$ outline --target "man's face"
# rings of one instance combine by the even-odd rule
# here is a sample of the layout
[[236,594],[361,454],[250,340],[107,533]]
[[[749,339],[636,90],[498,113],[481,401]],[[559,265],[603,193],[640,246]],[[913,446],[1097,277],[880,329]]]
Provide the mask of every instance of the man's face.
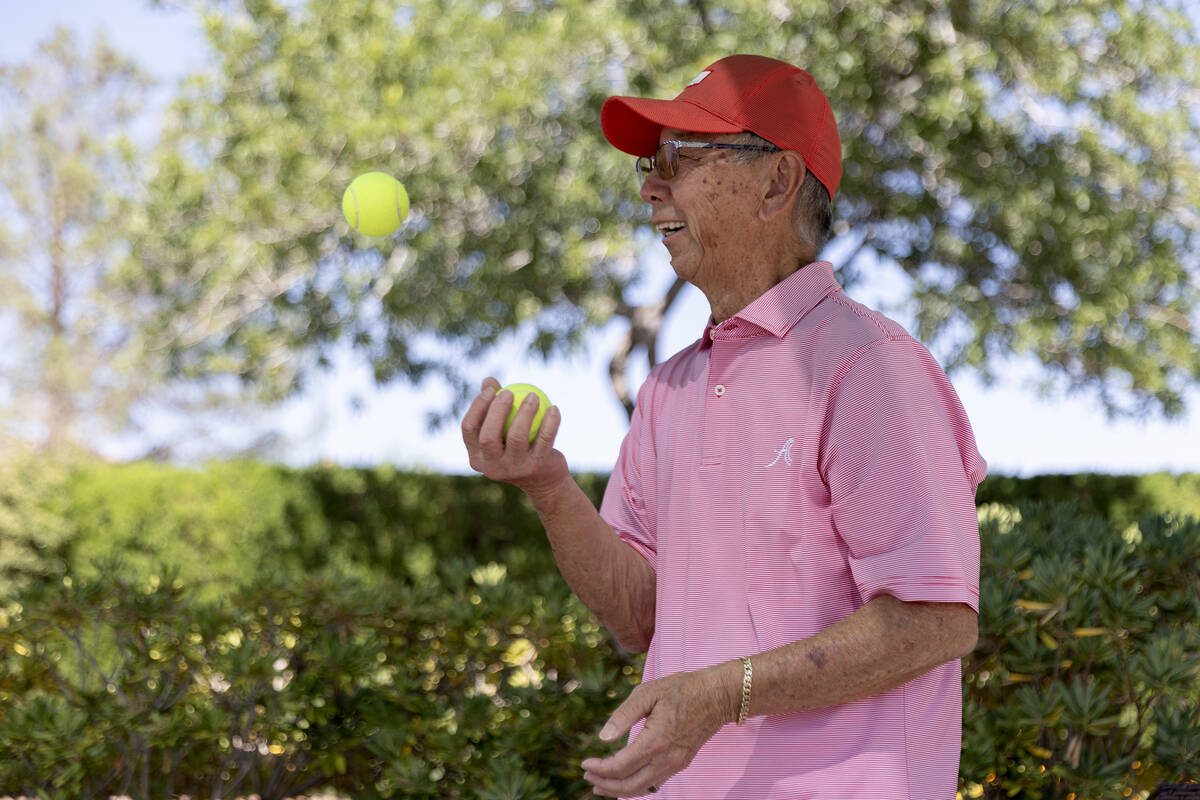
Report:
[[[677,275],[704,290],[728,284],[729,273],[744,255],[753,231],[752,219],[761,197],[758,163],[735,163],[733,156],[737,151],[713,149],[681,148],[678,153],[678,170],[674,176],[665,180],[654,170],[642,185],[641,196],[652,208],[652,223],[659,229]],[[665,128],[659,136],[659,143],[669,140],[729,143],[735,136],[694,133]],[[663,229],[666,224],[682,227],[677,230]]]

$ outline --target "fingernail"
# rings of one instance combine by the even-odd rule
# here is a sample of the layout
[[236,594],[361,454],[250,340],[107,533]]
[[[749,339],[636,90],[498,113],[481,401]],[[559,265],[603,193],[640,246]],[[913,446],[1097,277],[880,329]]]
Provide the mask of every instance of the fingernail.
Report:
[[616,737],[617,730],[615,726],[608,722],[601,730],[599,736],[603,741],[610,741]]

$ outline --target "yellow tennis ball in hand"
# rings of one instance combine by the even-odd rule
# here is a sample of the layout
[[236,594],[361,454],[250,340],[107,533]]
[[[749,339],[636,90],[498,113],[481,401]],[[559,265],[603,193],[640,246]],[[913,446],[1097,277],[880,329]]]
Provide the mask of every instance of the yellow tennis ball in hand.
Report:
[[516,383],[503,387],[502,391],[510,391],[514,398],[512,407],[504,427],[503,432],[506,437],[511,426],[525,397],[531,393],[536,395],[539,401],[538,409],[532,421],[528,439],[530,445],[534,442],[544,417],[551,405],[549,398],[542,390],[530,384],[520,383]]
[[345,218],[352,228],[365,235],[373,237],[385,237],[396,231],[404,221],[409,211],[409,199],[403,184],[389,174],[375,171],[360,175],[354,179],[344,193],[342,200],[342,208]]

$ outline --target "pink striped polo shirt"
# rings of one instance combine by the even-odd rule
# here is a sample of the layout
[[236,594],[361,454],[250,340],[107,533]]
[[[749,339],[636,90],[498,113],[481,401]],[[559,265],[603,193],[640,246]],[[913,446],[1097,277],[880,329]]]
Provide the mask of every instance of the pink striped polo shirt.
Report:
[[[796,272],[674,357],[654,368],[639,392],[634,415],[600,508],[603,517],[656,571],[655,632],[646,658],[643,680],[699,669],[811,637],[883,593],[908,601],[965,603],[978,610],[979,541],[974,493],[987,472],[964,409],[939,364],[899,324],[843,295],[829,262],[815,262]],[[750,718],[742,728],[729,723],[704,745],[690,766],[666,782],[654,800],[949,800],[955,796],[961,740],[961,664],[956,659],[886,693],[818,711]]]

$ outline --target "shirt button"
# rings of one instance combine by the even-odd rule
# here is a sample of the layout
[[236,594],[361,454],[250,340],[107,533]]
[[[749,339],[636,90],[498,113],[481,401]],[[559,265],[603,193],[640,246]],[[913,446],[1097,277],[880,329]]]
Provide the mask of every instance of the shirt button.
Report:
[[716,337],[716,329],[715,327],[710,329],[709,335],[711,340],[715,341]]
[[722,397],[726,392],[726,388],[722,385],[719,384],[714,387],[714,394],[718,397]]

